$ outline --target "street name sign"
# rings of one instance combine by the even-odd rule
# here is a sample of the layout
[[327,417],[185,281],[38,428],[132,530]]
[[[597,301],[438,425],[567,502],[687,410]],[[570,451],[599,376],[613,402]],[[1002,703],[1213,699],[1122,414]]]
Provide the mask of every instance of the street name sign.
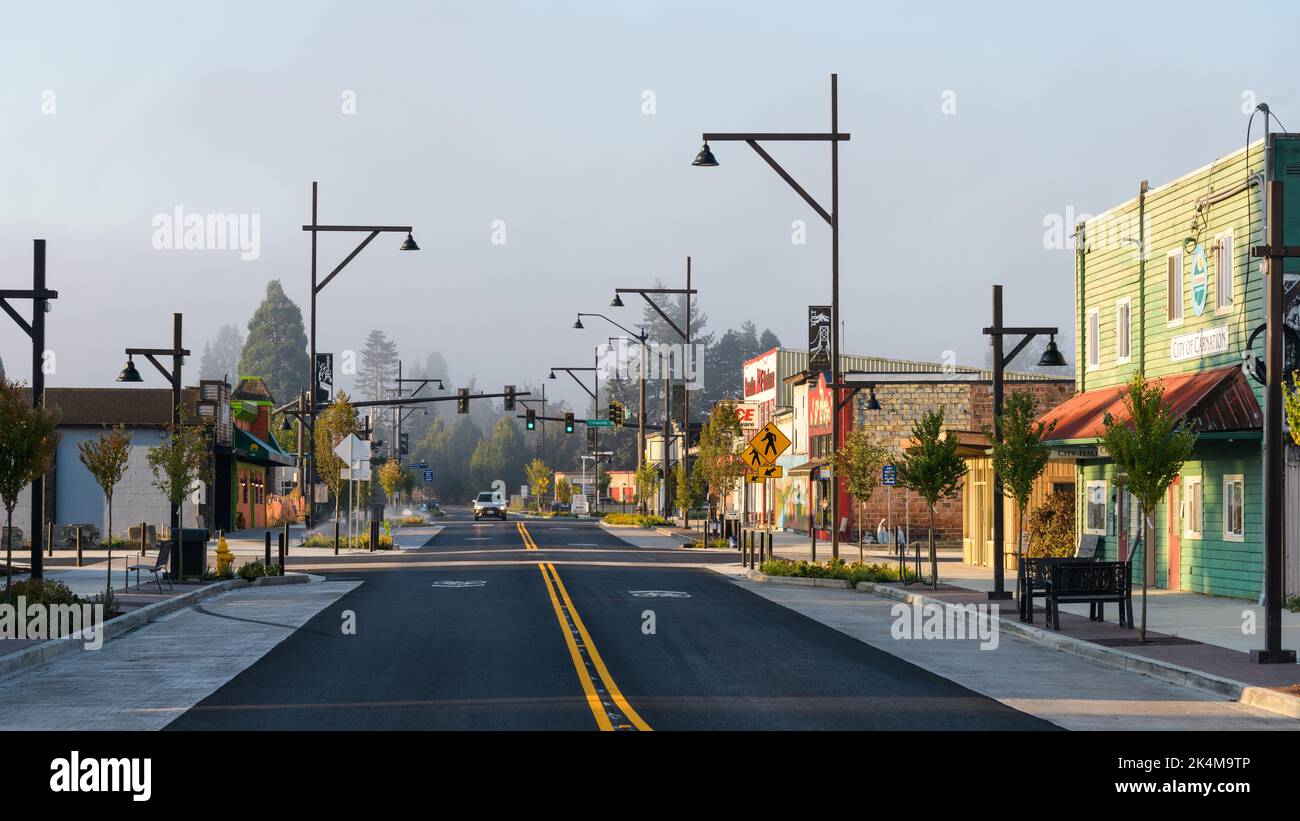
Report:
[[587,419],[582,421],[589,427],[615,427],[614,423],[608,419]]

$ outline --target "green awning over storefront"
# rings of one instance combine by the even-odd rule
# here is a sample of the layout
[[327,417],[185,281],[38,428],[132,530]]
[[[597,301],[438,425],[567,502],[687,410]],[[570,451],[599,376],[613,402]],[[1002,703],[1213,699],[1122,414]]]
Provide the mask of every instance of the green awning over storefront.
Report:
[[243,461],[270,466],[277,465],[293,466],[295,457],[284,452],[273,444],[266,442],[245,430],[237,428],[234,431],[234,449],[237,456]]

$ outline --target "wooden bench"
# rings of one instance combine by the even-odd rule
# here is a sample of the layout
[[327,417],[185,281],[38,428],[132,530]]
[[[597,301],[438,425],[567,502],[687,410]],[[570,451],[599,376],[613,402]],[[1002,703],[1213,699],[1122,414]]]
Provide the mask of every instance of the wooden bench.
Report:
[[1132,562],[1111,562],[1071,562],[1052,566],[1047,592],[1048,622],[1052,630],[1059,630],[1059,609],[1061,604],[1086,602],[1093,606],[1090,620],[1104,621],[1104,604],[1112,601],[1119,606],[1119,625],[1133,628],[1132,601]]

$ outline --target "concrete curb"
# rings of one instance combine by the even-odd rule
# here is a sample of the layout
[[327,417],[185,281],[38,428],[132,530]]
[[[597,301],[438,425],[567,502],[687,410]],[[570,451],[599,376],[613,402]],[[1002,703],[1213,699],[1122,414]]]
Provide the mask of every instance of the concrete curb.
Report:
[[256,578],[252,583],[252,586],[273,586],[308,583],[312,580],[307,574],[291,572],[280,576],[265,576]]
[[[231,590],[249,586],[248,582],[241,578],[214,583],[169,599],[144,606],[116,618],[107,621],[102,625],[103,641],[109,641],[173,611],[187,607],[212,596]],[[48,663],[61,656],[83,650],[83,639],[77,635],[48,641],[0,657],[0,677],[8,676],[20,671]]]
[[[1173,684],[1200,690],[1293,719],[1300,719],[1300,699],[1269,688],[1252,685],[1168,662],[1085,641],[1020,622],[1018,617],[999,617],[999,629],[1053,649],[1075,655],[1106,666],[1146,675]],[[925,595],[902,590],[889,585],[859,582],[856,591],[918,605],[928,603]],[[933,603],[944,604],[940,598]]]

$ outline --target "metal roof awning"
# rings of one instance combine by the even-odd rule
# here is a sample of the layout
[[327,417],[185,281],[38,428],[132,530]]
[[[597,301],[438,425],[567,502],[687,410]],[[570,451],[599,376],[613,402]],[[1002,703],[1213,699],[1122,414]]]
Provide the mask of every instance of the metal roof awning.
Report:
[[[1152,379],[1164,387],[1164,398],[1175,414],[1193,421],[1198,432],[1211,434],[1232,431],[1253,431],[1262,427],[1262,414],[1254,393],[1238,365],[1212,370]],[[1104,432],[1104,420],[1107,412],[1117,420],[1126,421],[1129,416],[1124,400],[1126,386],[1118,385],[1079,394],[1043,414],[1040,421],[1057,423],[1047,444],[1076,444],[1099,441]]]
[[809,475],[814,471],[828,464],[828,460],[822,459],[817,460],[812,460],[795,466],[788,469],[787,475],[796,476]]
[[241,460],[260,464],[292,466],[295,462],[294,457],[283,452],[277,447],[266,442],[245,430],[236,427],[234,431],[234,454]]

